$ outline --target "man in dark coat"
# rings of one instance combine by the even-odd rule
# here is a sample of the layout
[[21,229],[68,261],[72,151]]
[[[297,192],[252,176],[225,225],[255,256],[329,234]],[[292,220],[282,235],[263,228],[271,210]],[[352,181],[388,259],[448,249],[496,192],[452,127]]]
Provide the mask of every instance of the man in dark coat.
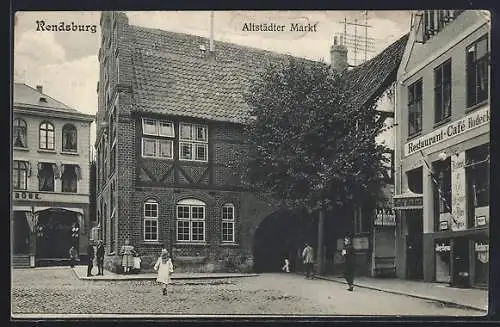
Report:
[[352,239],[349,237],[344,237],[344,247],[342,251],[342,254],[344,258],[344,277],[349,286],[347,291],[353,291],[353,287],[355,270],[355,252],[354,248],[352,244]]
[[98,269],[98,275],[103,275],[103,266],[105,251],[104,249],[104,245],[102,240],[101,239],[98,243],[96,252],[96,256]]
[[88,277],[92,276],[92,272],[94,255],[94,247],[92,243],[90,241],[87,250],[88,258],[87,277]]

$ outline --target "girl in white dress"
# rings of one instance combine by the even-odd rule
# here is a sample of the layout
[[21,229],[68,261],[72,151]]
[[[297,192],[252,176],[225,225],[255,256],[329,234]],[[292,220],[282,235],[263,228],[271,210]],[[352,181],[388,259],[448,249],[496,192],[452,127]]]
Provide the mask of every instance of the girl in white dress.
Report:
[[157,281],[162,284],[162,289],[163,295],[167,295],[167,286],[170,282],[170,274],[173,273],[173,265],[169,255],[168,251],[162,249],[162,252],[156,263],[154,267],[155,271],[158,271]]

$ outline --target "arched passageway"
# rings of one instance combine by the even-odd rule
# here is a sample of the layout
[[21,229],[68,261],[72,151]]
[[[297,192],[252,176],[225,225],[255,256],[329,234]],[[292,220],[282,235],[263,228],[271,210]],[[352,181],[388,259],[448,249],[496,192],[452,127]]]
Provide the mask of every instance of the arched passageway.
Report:
[[285,257],[289,259],[292,270],[298,250],[302,248],[306,236],[304,230],[304,221],[292,212],[285,210],[280,210],[268,216],[261,222],[254,235],[253,243],[254,271],[259,273],[266,272],[275,272],[280,271],[284,263]]

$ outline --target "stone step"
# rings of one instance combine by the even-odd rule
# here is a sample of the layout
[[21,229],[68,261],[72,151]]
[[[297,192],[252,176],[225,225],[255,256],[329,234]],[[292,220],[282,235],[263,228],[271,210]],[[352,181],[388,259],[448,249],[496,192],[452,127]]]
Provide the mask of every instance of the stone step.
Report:
[[25,268],[30,267],[30,256],[28,255],[15,255],[12,257],[12,261],[11,263],[13,268]]

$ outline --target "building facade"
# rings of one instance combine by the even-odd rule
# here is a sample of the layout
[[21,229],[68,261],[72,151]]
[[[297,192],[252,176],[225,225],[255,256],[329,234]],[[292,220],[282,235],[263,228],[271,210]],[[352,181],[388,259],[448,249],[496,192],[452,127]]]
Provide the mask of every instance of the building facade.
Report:
[[[252,78],[268,62],[281,62],[287,59],[285,55],[211,40],[197,36],[140,27],[129,24],[125,13],[106,12],[101,15],[102,44],[99,52],[100,78],[98,85],[99,107],[97,114],[96,163],[96,203],[99,234],[106,244],[106,268],[120,271],[120,249],[127,238],[142,258],[142,269],[149,269],[163,246],[170,250],[177,270],[202,271],[252,270],[256,261],[279,270],[284,256],[295,256],[294,251],[301,248],[304,240],[299,234],[314,242],[318,229],[308,222],[308,227],[296,227],[293,214],[274,205],[270,199],[249,192],[242,187],[237,173],[228,166],[230,162],[244,160],[245,147],[242,127],[248,117],[249,109],[244,98],[244,92]],[[406,39],[401,39],[361,68],[348,71],[353,88],[360,90],[357,100],[360,108],[371,98],[380,96],[393,84]],[[334,233],[328,233],[328,258],[334,258],[336,238],[346,233],[337,229]],[[359,215],[368,224],[373,224],[374,213]],[[353,226],[352,216],[342,215],[333,219],[346,218],[348,229]],[[311,65],[326,65],[318,62],[295,58]],[[339,66],[348,67],[346,61]]]
[[12,179],[12,216],[11,225],[13,266],[35,266],[47,261],[56,261],[67,260],[69,248],[75,245],[80,255],[85,255],[88,242],[89,214],[89,174],[90,152],[90,125],[95,117],[83,114],[44,94],[42,86],[38,86],[34,89],[27,85],[15,83],[13,91],[13,119],[12,140],[13,144]]
[[396,120],[398,124],[397,133],[395,184],[395,206],[398,210],[397,225],[397,273],[399,277],[447,283],[458,286],[474,286],[483,287],[488,284],[489,264],[489,179],[490,97],[489,93],[490,73],[489,55],[490,51],[490,19],[487,12],[476,10],[459,11],[443,10],[419,11],[414,17],[409,39],[398,74]]

